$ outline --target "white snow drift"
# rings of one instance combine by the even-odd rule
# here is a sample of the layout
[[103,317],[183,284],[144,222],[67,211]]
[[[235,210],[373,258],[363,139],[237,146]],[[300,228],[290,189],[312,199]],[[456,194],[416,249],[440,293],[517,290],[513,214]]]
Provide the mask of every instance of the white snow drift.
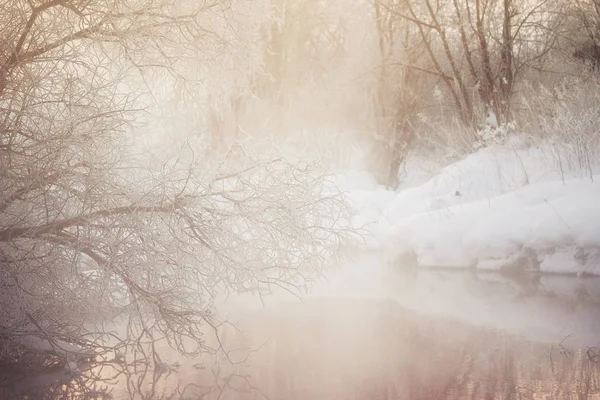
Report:
[[412,263],[418,266],[474,268],[485,269],[517,268],[557,273],[600,274],[600,175],[593,175],[599,169],[584,168],[551,143],[520,135],[501,145],[485,148],[444,168],[424,183],[401,190],[396,193],[369,185],[363,190],[356,189],[348,192],[357,210],[356,223],[367,226],[376,238],[375,245],[382,246],[388,256],[400,263]]

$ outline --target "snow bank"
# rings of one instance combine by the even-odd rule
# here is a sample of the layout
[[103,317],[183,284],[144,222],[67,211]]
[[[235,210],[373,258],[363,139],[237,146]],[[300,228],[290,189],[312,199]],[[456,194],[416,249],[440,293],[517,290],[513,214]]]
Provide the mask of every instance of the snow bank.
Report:
[[444,168],[435,176],[424,183],[393,193],[380,189],[352,192],[351,196],[358,210],[360,222],[371,222],[371,231],[389,256],[400,264],[415,264],[419,266],[473,268],[493,270],[503,269],[524,270],[558,273],[579,273],[600,274],[600,183],[600,175],[584,177],[589,172],[574,168],[560,156],[553,144],[523,136],[512,139],[505,145],[486,148]]
[[598,258],[600,254],[600,206],[597,202],[600,197],[600,185],[587,180],[573,180],[565,183],[551,182],[528,185],[506,194],[493,197],[487,200],[479,200],[443,207],[396,220],[386,239],[387,248],[396,253],[396,257],[412,253],[420,265],[451,267],[473,267],[489,269],[513,268],[526,268],[547,272],[584,273],[600,273]]

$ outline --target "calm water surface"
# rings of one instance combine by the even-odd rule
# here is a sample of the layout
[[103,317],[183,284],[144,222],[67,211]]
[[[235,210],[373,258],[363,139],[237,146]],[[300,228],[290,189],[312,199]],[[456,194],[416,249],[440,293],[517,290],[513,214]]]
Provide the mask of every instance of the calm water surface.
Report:
[[[360,282],[362,266],[350,271],[340,286],[346,290],[318,291],[303,302],[289,301],[257,309],[252,307],[238,312],[236,327],[221,332],[227,351],[194,359],[183,359],[163,345],[161,353],[167,367],[156,369],[145,364],[123,365],[81,366],[83,373],[74,377],[61,370],[42,376],[21,376],[12,373],[5,381],[2,398],[163,399],[353,399],[482,399],[593,398],[600,395],[600,378],[596,348],[600,329],[600,279],[569,276],[552,276],[524,278],[505,277],[499,274],[449,271],[415,271],[380,275],[380,280]],[[368,290],[351,290],[351,297],[347,288],[357,284],[369,286]]]

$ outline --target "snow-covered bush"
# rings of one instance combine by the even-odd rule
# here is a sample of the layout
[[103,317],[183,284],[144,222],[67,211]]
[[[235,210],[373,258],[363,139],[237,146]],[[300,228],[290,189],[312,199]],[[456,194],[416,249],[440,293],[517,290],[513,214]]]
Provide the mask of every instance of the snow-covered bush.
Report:
[[598,165],[597,159],[600,154],[600,84],[594,79],[585,81],[579,80],[566,80],[552,92],[553,99],[550,103],[552,107],[552,115],[541,120],[541,127],[546,136],[552,140],[555,146],[555,156],[558,160],[562,169],[577,170],[590,177],[594,176],[594,171]]
[[476,132],[478,139],[473,145],[474,149],[478,149],[489,146],[494,145],[500,145],[505,143],[510,134],[514,131],[515,127],[514,121],[497,126],[492,124],[486,124]]

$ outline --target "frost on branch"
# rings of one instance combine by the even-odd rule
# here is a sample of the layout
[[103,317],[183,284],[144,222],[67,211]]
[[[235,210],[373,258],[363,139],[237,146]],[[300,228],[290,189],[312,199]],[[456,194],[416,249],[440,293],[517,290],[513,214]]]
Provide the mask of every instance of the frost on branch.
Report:
[[[178,82],[178,97],[193,91],[200,58],[229,59],[222,51],[222,37],[215,21],[230,27],[232,3],[147,0],[132,2],[81,1],[73,0],[38,1],[12,0],[5,3],[0,24],[0,180],[0,361],[31,361],[50,354],[62,365],[95,352],[127,345],[147,348],[156,340],[164,340],[183,353],[196,354],[204,345],[199,326],[215,324],[214,295],[221,291],[250,292],[263,297],[277,287],[298,292],[319,275],[322,266],[349,235],[346,206],[339,196],[322,190],[327,178],[311,167],[291,164],[282,160],[255,161],[233,151],[219,166],[180,152],[175,159],[157,163],[131,146],[132,133],[149,129],[142,116],[154,86],[140,83],[147,78],[164,79],[154,85],[174,89],[168,82]],[[261,24],[246,20],[245,30],[251,33]],[[242,36],[230,31],[226,37]],[[163,135],[179,134],[172,129]]]
[[[165,338],[171,346],[184,353],[195,354],[203,350],[202,325],[217,325],[212,303],[217,293],[230,291],[264,296],[278,288],[299,294],[320,275],[321,269],[352,236],[348,208],[342,196],[333,190],[326,176],[311,165],[298,166],[282,160],[252,161],[240,153],[231,155],[213,172],[193,161],[168,161],[154,168],[132,164],[77,161],[67,161],[22,183],[14,182],[0,209],[0,249],[2,260],[1,299],[2,357],[18,356],[17,348],[34,339],[50,344],[48,350],[59,348],[61,343],[69,343],[83,349],[107,349],[124,344],[142,344]],[[105,321],[127,321],[127,334],[108,333]],[[75,157],[87,156],[85,152],[78,151]]]

